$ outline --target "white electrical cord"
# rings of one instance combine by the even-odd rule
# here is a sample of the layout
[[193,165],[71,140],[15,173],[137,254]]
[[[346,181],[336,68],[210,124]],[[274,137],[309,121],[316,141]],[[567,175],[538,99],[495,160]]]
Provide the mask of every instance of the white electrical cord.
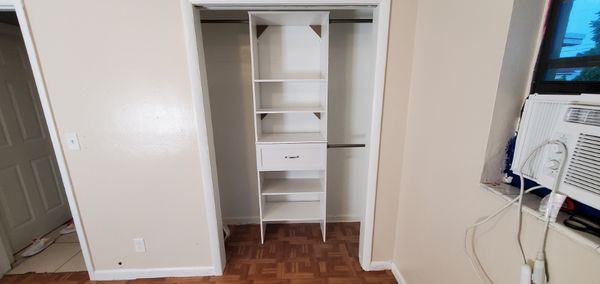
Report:
[[[500,214],[509,207],[513,204],[521,199],[521,195],[511,200],[492,214],[470,226],[466,229],[465,236],[464,250],[468,257],[470,261],[472,266],[478,273],[480,279],[484,284],[487,280],[488,283],[493,283],[489,276],[478,259],[477,255],[473,251],[473,257],[468,251],[468,238],[469,232],[479,226],[484,224],[488,222]],[[537,189],[543,188],[543,186],[535,186],[524,191],[524,193],[528,193]]]
[[549,197],[545,214],[545,226],[543,232],[539,250],[538,250],[533,269],[532,282],[536,284],[543,284],[547,282],[547,275],[545,259],[545,250],[550,222],[555,218],[552,215],[554,211],[554,198],[559,190],[560,182],[568,156],[566,145],[562,141],[556,140],[552,140],[547,143],[550,144],[554,144],[561,148],[560,152],[561,156],[558,171],[555,178],[553,188],[550,188],[551,192]]
[[518,203],[517,222],[517,228],[516,239],[521,255],[523,264],[527,264],[526,256],[525,255],[520,236],[522,227],[522,204],[523,200],[522,198],[524,194],[524,185],[525,181],[524,179],[523,170],[529,160],[537,154],[539,150],[552,143],[553,140],[547,141],[541,144],[532,150],[526,158],[518,169],[517,175],[519,176],[520,180],[520,191],[519,196],[520,198]]
[[[551,144],[558,145],[562,148],[562,158],[560,162],[559,171],[555,179],[554,189],[558,189],[560,182],[560,177],[562,176],[564,169],[564,165],[567,158],[567,149],[564,143],[558,140],[549,140],[538,146],[531,151],[519,168],[518,174],[520,178],[520,187],[519,196],[510,201],[494,213],[468,227],[465,232],[465,243],[464,250],[470,261],[472,266],[478,273],[480,280],[484,283],[493,283],[493,282],[483,267],[475,252],[475,248],[473,246],[473,256],[470,255],[467,248],[469,232],[479,226],[488,222],[508,208],[514,203],[518,201],[518,209],[517,232],[516,238],[519,249],[521,253],[523,264],[527,266],[527,261],[520,238],[522,221],[522,203],[524,194],[543,187],[544,186],[535,186],[525,191],[524,178],[522,171],[529,160],[541,149],[546,146]],[[545,246],[547,233],[550,221],[550,216],[546,216],[546,226],[541,246],[542,253]],[[554,194],[553,190],[550,194]]]

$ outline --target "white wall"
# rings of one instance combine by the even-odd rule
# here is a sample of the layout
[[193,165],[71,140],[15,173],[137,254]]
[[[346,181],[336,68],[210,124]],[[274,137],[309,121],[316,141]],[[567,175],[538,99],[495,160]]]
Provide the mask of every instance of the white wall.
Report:
[[[248,24],[228,24],[203,24],[202,29],[204,41],[216,152],[223,219],[225,223],[258,223],[258,210],[252,92]],[[369,138],[372,97],[372,24],[330,24],[330,44],[328,138],[331,143],[366,143]],[[349,220],[357,221],[362,218],[366,189],[366,183],[368,148],[355,148],[353,149],[328,149],[328,203],[327,214],[330,221]]]
[[[124,260],[126,267],[210,266],[210,256],[198,157],[194,119],[178,1],[163,0],[127,1],[27,0],[26,4],[38,53],[59,131],[76,130],[82,137],[83,151],[67,153],[67,162],[95,267],[101,269],[117,269],[115,260]],[[394,0],[392,6],[392,18],[385,98],[374,238],[374,260],[393,260],[410,283],[477,283],[477,278],[462,252],[463,228],[503,202],[479,189],[497,95],[513,1],[434,1]],[[549,238],[549,263],[553,283],[591,283],[600,278],[598,255],[552,231]],[[513,211],[478,240],[482,259],[498,283],[514,283],[518,255],[513,239]],[[540,228],[539,224],[526,217],[524,234],[529,256],[533,247],[532,238]],[[147,237],[149,254],[133,254],[131,237]]]
[[[63,147],[78,209],[91,253],[93,265],[97,271],[127,268],[192,268],[212,266],[201,172],[196,120],[191,92],[180,2],[168,0],[97,1],[57,0],[26,0],[25,5],[49,97],[51,110],[61,136],[68,131],[77,132],[82,147],[81,151],[72,151]],[[135,253],[132,238],[146,238],[147,253]]]
[[391,261],[393,254],[393,248],[396,241],[395,234],[389,234],[396,231],[396,222],[399,203],[398,197],[400,184],[403,173],[402,168],[405,140],[410,82],[413,57],[414,39],[417,10],[417,0],[394,0],[391,5],[389,38],[383,111],[381,140],[379,160],[379,170],[377,178],[377,185],[373,241],[373,250],[372,257],[373,261]]
[[[522,62],[506,57],[507,46],[521,54],[531,54],[531,41],[518,34],[509,33],[509,24],[512,17],[520,21],[528,17],[539,17],[540,11],[523,14],[521,9],[529,9],[540,2],[517,2],[517,13],[513,14],[514,1],[482,1],[464,0],[450,1],[418,0],[416,30],[405,146],[402,154],[388,152],[381,155],[403,155],[402,177],[399,189],[397,228],[393,260],[409,283],[476,283],[480,282],[463,252],[465,228],[476,220],[502,205],[505,201],[482,190],[479,185],[486,158],[493,157],[488,150],[497,151],[497,146],[487,147],[489,138],[506,139],[507,127],[514,126],[514,116],[503,123],[495,120],[497,115],[515,114],[522,97],[524,85],[514,80],[516,75],[528,76],[529,60]],[[514,238],[516,212],[512,210],[495,223],[478,231],[476,245],[483,263],[496,283],[518,283],[520,259]],[[600,254],[581,245],[552,230],[549,235],[547,254],[551,283],[597,283],[600,278]],[[523,238],[527,256],[532,259],[538,246],[542,226],[541,221],[525,216]],[[494,126],[502,126],[501,133],[490,133]],[[533,27],[525,27],[521,33]]]
[[482,183],[496,183],[501,182],[505,165],[507,141],[514,135],[525,97],[529,92],[529,88],[537,57],[536,51],[541,42],[544,18],[546,10],[546,0],[516,0],[513,9],[510,26],[499,79],[497,93],[495,100],[492,120],[486,153],[485,164],[482,176]]

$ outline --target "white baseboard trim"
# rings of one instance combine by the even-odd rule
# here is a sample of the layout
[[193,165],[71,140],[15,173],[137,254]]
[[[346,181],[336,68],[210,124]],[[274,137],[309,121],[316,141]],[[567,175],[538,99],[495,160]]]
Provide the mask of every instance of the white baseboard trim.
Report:
[[408,284],[403,276],[395,263],[391,262],[391,270],[396,280],[399,284]]
[[92,275],[91,273],[92,280],[100,281],[111,280],[125,280],[147,278],[177,277],[207,276],[221,275],[221,272],[217,273],[212,266],[208,266],[204,267],[185,267],[163,268],[135,269],[130,269],[100,270],[96,270]]
[[369,271],[376,271],[387,270],[391,270],[391,263],[388,261],[372,261],[369,267]]
[[394,277],[399,284],[407,284],[407,283],[395,263],[388,261],[372,261],[369,268],[370,271],[374,271],[389,270],[393,273]]

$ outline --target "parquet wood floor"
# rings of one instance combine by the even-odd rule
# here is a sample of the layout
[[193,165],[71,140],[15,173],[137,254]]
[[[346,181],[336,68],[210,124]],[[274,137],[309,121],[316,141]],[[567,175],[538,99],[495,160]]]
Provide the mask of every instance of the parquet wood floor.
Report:
[[[260,244],[260,229],[258,225],[247,225],[231,226],[231,237],[226,241],[227,263],[223,276],[215,277],[165,278],[106,282],[99,283],[209,283],[288,283],[292,284],[317,283],[396,283],[391,272],[387,271],[366,272],[361,269],[358,259],[359,223],[328,223],[327,228],[327,242],[323,243],[321,237],[320,229],[318,224],[271,224],[267,226],[267,233],[264,246]],[[0,283],[62,283],[66,284],[97,283],[89,280],[87,272],[58,273],[10,275],[0,279]]]

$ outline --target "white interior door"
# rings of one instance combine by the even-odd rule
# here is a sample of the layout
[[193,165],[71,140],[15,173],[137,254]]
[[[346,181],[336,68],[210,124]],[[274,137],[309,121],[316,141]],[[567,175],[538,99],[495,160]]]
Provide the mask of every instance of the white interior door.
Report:
[[0,207],[1,221],[13,251],[17,251],[28,245],[32,239],[42,236],[70,219],[70,212],[45,122],[21,33],[18,27],[0,24]]

